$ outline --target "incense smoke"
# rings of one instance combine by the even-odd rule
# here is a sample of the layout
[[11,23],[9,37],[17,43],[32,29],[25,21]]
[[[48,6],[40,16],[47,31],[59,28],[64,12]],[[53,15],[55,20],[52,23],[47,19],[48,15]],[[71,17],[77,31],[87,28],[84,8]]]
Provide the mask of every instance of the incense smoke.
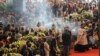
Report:
[[68,26],[75,36],[76,33],[77,35],[77,30],[79,29],[80,25],[75,23],[78,23],[76,22],[72,22],[65,20],[67,21],[62,21],[62,18],[55,17],[53,16],[54,14],[52,12],[52,8],[51,10],[52,6],[51,8],[49,1],[48,3],[48,0],[31,0],[31,2],[24,5],[26,5],[26,9],[25,7],[23,8],[27,11],[24,11],[29,15],[27,20],[25,20],[30,22],[25,22],[26,26],[28,25],[28,27],[32,27],[32,28],[37,26],[35,25],[39,22],[43,24],[41,25],[43,25],[47,28],[49,29],[53,23],[54,24],[58,27],[57,28],[63,29],[65,26]]

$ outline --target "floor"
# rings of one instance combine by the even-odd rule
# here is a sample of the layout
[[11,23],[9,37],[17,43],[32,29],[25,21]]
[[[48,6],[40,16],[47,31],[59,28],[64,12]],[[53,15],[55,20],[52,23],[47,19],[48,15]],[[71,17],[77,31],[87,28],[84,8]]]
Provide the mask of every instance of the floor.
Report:
[[76,52],[72,50],[70,56],[99,56],[99,52],[98,49],[92,49],[94,50],[90,50],[83,53]]

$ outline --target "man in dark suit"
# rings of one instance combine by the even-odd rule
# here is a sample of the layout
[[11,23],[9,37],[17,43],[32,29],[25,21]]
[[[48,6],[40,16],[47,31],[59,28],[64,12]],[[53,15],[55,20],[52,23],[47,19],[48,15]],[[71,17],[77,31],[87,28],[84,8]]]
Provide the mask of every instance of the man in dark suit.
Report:
[[100,56],[100,19],[99,19],[97,27],[98,37],[99,37],[98,44],[99,52],[99,56]]
[[99,7],[98,12],[98,24],[97,28],[99,40],[98,41],[99,52],[99,56],[100,56],[100,0],[98,0],[98,9]]
[[72,37],[71,32],[68,27],[65,27],[64,32],[62,34],[62,39],[63,47],[62,56],[69,56],[69,53],[70,49],[69,51],[71,42],[71,35]]

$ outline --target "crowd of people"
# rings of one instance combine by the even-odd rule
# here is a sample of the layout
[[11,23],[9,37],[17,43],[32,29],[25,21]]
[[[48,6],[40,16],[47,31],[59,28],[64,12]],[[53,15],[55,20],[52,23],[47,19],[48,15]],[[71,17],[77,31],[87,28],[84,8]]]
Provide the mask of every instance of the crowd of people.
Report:
[[[84,10],[90,10],[91,11],[92,9],[94,14],[95,12],[98,8],[97,9],[97,4],[95,2],[87,3],[77,2],[79,1],[74,2],[70,1],[66,2],[67,1],[61,1],[60,0],[56,1],[51,2],[51,4],[50,5],[53,12],[56,17],[64,17],[68,16],[68,15],[73,13],[76,12],[80,13]],[[79,10],[79,8],[80,8],[80,9]]]
[[[65,30],[61,32],[54,26],[56,25],[52,25],[52,28],[49,30],[48,31],[44,31],[41,25],[40,24],[39,22],[35,30],[31,29],[29,30],[23,27],[16,27],[12,24],[13,25],[9,25],[3,28],[4,27],[0,26],[0,47],[2,48],[6,48],[10,49],[10,48],[14,49],[13,52],[12,52],[11,51],[7,53],[11,53],[19,53],[24,56],[33,56],[37,55],[44,56],[66,56],[70,54],[70,49],[72,49],[71,46],[72,46],[74,45],[74,50],[79,52],[83,52],[88,51],[91,47],[91,49],[96,48],[97,48],[97,44],[98,38],[97,30],[96,29],[94,30],[92,26],[93,25],[89,25],[89,27],[92,27],[87,30],[89,31],[86,31],[86,29],[84,27],[85,24],[82,24],[81,27],[78,32],[77,39],[78,40],[74,40],[74,43],[73,45],[72,44],[73,39],[72,41],[72,39],[75,37],[72,37],[71,30],[70,32],[69,27],[65,27],[64,29]],[[27,38],[25,41],[26,41],[22,48],[19,51],[18,47],[19,48],[16,44],[14,44],[10,46],[11,43],[21,40],[19,39],[23,37],[21,36],[26,36]],[[0,51],[0,55],[7,54],[4,50],[6,49],[4,49]],[[28,37],[27,36],[28,35],[32,35],[36,37],[35,38],[35,40],[32,40],[32,38],[34,38],[34,37]],[[32,44],[30,43],[34,43],[36,46],[36,48],[32,48]],[[39,33],[44,33],[42,34]],[[33,41],[37,41],[35,42]]]
[[[99,41],[98,32],[98,19],[99,21],[98,12],[98,7],[96,5],[86,4],[88,3],[84,4],[81,3],[77,4],[69,4],[63,3],[65,4],[59,4],[61,5],[55,4],[52,8],[54,9],[52,9],[55,16],[59,16],[64,15],[61,17],[67,17],[67,15],[72,14],[70,13],[77,12],[79,15],[82,11],[86,10],[87,11],[91,11],[93,13],[93,17],[92,19],[84,18],[86,19],[81,21],[80,29],[78,29],[78,34],[74,37],[69,27],[67,26],[64,27],[63,30],[59,30],[59,27],[58,29],[54,23],[50,29],[45,29],[45,28],[43,25],[42,26],[40,21],[35,28],[30,28],[32,29],[22,26],[15,26],[14,22],[12,20],[8,25],[7,23],[4,27],[4,24],[0,23],[0,56],[4,56],[4,54],[7,54],[7,56],[12,55],[9,53],[14,53],[18,54],[17,53],[23,56],[66,56],[70,55],[70,50],[73,49],[78,52],[83,52],[88,51],[95,48],[98,48],[98,39]],[[17,20],[16,17],[18,18],[21,17],[17,15],[10,12],[8,13],[0,11],[0,15],[3,19],[1,20],[4,20],[5,17],[7,20],[10,20],[6,18],[10,17],[15,17],[15,21]],[[23,40],[25,41],[21,48],[20,49],[20,45],[19,46],[16,44],[11,44],[18,41],[23,41]],[[32,47],[34,46],[31,44],[35,44],[33,45],[37,47]],[[70,16],[69,19],[71,18]],[[75,38],[76,36],[76,40]],[[33,39],[34,37],[34,41]],[[19,44],[21,43],[17,43]],[[79,8],[81,9],[78,9]]]
[[11,24],[11,23],[18,24],[15,22],[18,22],[21,17],[21,14],[13,12],[14,11],[0,11],[0,22],[1,20],[4,25]]

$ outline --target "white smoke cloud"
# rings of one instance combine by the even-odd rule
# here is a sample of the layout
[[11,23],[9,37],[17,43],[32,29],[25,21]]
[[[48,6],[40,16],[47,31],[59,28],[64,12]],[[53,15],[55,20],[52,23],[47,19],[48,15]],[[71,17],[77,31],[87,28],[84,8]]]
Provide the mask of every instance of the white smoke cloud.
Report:
[[[29,22],[25,24],[29,26],[30,25],[30,27],[35,27],[38,22],[42,23],[46,28],[50,28],[52,24],[55,24],[58,28],[63,29],[65,26],[68,26],[73,33],[74,35],[77,34],[77,32],[79,28],[79,25],[78,24],[76,24],[76,22],[71,22],[66,20],[66,21],[62,21],[62,18],[58,18],[53,16],[55,14],[52,13],[52,9],[51,9],[51,6],[49,5],[50,3],[48,2],[48,0],[31,0],[31,3],[33,3],[33,4],[24,4],[29,6],[31,6],[29,7],[31,11],[30,12],[28,10],[26,10],[26,13],[31,16],[30,17],[29,16],[27,20],[29,20]],[[27,9],[24,7],[24,9]],[[28,25],[28,24],[30,24]]]

